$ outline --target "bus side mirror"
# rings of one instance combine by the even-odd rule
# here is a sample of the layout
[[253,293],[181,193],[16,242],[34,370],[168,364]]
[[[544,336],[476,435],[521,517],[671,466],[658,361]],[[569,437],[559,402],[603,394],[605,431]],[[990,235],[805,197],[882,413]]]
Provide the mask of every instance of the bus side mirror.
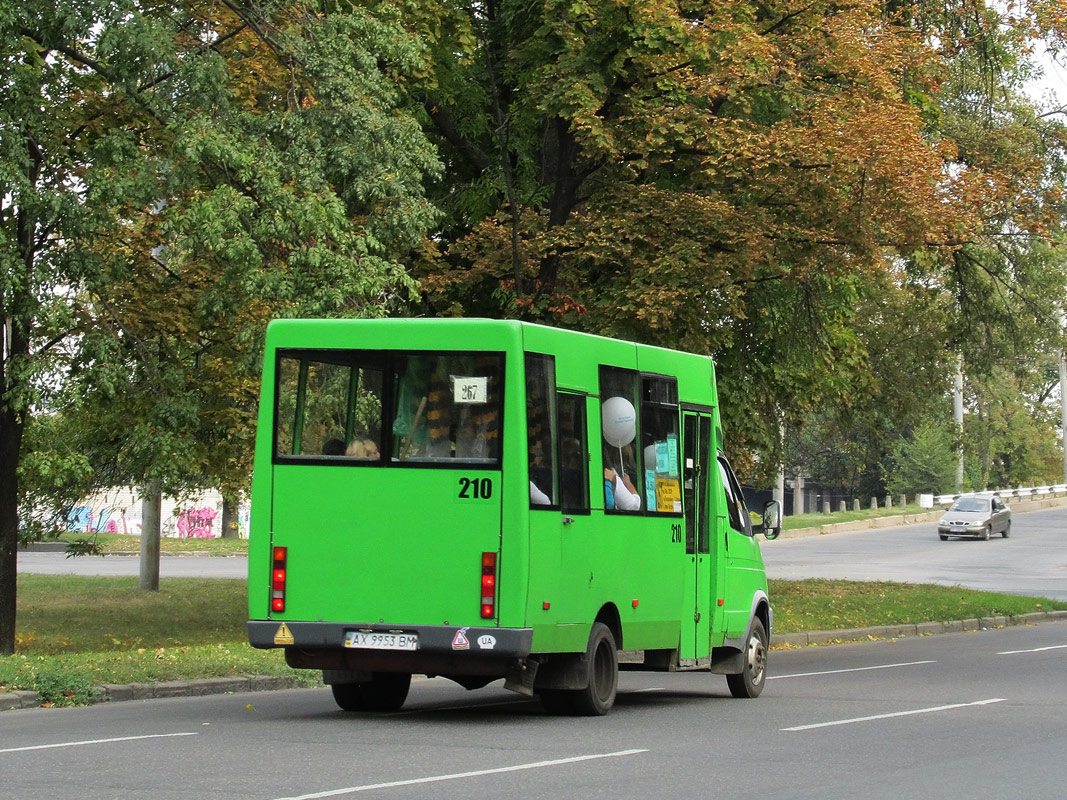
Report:
[[772,540],[778,537],[781,532],[781,508],[779,502],[775,500],[770,500],[764,503],[762,514],[763,518],[761,526],[757,530],[757,532],[762,532],[768,540]]

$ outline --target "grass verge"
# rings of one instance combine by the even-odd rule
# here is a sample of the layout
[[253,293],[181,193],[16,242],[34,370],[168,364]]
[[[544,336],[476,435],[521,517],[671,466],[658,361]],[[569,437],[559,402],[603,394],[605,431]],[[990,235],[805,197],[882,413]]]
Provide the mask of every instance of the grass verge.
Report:
[[[213,538],[207,539],[191,538],[161,537],[160,542],[160,550],[164,553],[181,554],[198,553],[221,556],[246,555],[248,551],[248,540],[237,538]],[[95,544],[103,554],[135,554],[140,552],[140,536],[102,533],[63,533],[58,540],[65,543],[88,541]]]
[[[88,703],[94,686],[241,675],[273,675],[290,677],[310,686],[319,682],[318,672],[288,669],[279,650],[262,651],[250,647],[245,641],[246,587],[245,580],[176,578],[163,580],[159,592],[140,591],[137,578],[86,577],[25,574],[18,577],[18,619],[15,656],[0,659],[0,693],[9,689],[36,690],[44,702],[59,706]],[[775,610],[775,631],[783,633],[963,619],[1067,608],[1067,603],[932,585],[810,580],[802,581],[771,581],[770,591]]]

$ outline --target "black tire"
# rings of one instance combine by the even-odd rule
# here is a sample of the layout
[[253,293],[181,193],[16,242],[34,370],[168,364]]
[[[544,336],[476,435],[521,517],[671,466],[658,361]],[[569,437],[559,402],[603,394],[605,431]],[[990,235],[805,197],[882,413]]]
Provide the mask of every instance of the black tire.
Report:
[[332,684],[331,688],[335,702],[343,710],[351,712],[364,712],[369,711],[380,712],[397,711],[404,705],[410,686],[411,675],[406,673],[372,673],[372,680],[364,682]]
[[991,531],[991,525],[987,525],[983,530],[981,536],[981,540],[987,541],[990,539]]
[[1002,532],[1002,538],[1009,538],[1010,534],[1011,526],[1011,521],[1009,520],[1006,526]]
[[943,534],[939,534],[939,537],[941,541],[947,541],[949,537],[948,536],[948,535]]
[[547,690],[539,690],[539,695],[543,708],[548,714],[558,716],[571,716],[576,713],[572,701],[572,692],[564,690]]
[[586,653],[587,684],[585,689],[575,691],[571,698],[575,714],[582,716],[603,716],[612,708],[616,697],[618,681],[618,655],[615,639],[610,629],[602,623],[598,622],[593,625]]
[[761,694],[765,682],[768,653],[768,637],[762,621],[757,618],[753,620],[743,654],[744,669],[739,673],[726,675],[728,685],[733,698],[756,698]]
[[541,702],[547,713],[558,715],[599,716],[606,715],[612,707],[616,698],[618,681],[618,656],[614,635],[606,625],[597,621],[592,628],[584,661],[586,688],[578,690],[540,690]]

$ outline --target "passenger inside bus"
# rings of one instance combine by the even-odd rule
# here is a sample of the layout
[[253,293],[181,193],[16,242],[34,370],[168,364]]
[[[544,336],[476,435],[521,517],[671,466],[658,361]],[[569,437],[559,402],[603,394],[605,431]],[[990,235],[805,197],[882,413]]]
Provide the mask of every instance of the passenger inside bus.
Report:
[[322,454],[329,456],[340,456],[345,455],[345,446],[343,440],[336,438],[331,438],[324,443],[322,449]]
[[636,511],[641,509],[641,498],[630,474],[634,469],[632,458],[632,448],[629,444],[619,449],[605,443],[604,452],[605,508],[626,511]]
[[362,437],[356,437],[348,446],[344,454],[349,457],[359,459],[372,460],[376,460],[380,458],[379,448],[371,439]]

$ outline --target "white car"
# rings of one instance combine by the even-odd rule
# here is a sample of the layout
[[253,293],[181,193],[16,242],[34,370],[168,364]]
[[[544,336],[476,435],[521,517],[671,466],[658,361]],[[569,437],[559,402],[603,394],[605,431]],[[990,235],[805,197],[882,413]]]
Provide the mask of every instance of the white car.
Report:
[[1011,523],[1011,510],[999,497],[981,497],[971,496],[958,498],[946,512],[938,524],[938,533],[941,540],[945,542],[950,536],[979,538],[988,540],[992,534],[1000,533],[1005,539],[1010,535]]

